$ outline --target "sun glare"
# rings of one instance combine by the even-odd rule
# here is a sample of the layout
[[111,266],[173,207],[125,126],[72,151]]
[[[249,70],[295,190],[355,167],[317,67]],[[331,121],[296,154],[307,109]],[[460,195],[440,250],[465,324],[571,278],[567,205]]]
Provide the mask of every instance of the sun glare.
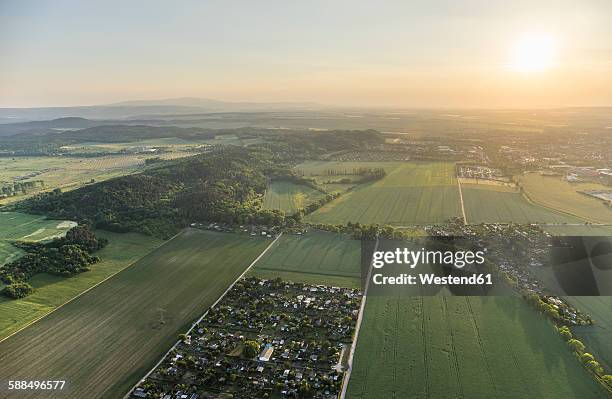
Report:
[[511,59],[511,67],[516,70],[523,72],[540,72],[545,71],[554,66],[557,49],[557,44],[552,36],[544,34],[529,34],[521,37],[515,44],[512,50]]

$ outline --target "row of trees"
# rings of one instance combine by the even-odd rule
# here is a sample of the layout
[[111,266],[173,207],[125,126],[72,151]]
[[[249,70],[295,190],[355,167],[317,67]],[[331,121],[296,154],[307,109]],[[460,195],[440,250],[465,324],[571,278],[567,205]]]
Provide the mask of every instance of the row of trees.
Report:
[[347,222],[346,225],[339,224],[337,225],[320,223],[318,224],[311,224],[311,226],[317,229],[327,231],[339,233],[350,234],[354,238],[360,240],[373,240],[377,238],[396,239],[403,240],[413,238],[413,234],[408,231],[397,229],[390,225],[366,224]]
[[525,297],[525,298],[529,304],[557,324],[568,325],[575,323],[585,325],[592,324],[593,322],[590,316],[580,313],[576,313],[574,318],[569,317],[570,312],[568,305],[564,302],[559,305],[553,304],[549,302],[549,298],[545,296],[541,296],[537,294],[531,294]]
[[[605,384],[612,388],[612,375],[606,375],[604,369],[591,353],[587,352],[586,347],[583,342],[574,337],[569,327],[565,325],[568,321],[556,308],[536,294],[525,297],[526,301],[555,323],[555,327],[561,336],[570,348],[577,356],[584,366],[593,373]],[[592,322],[589,317],[590,322]]]
[[608,375],[604,374],[604,370],[600,363],[595,358],[592,354],[587,352],[584,344],[578,339],[574,338],[570,330],[567,326],[558,327],[558,331],[568,345],[576,354],[584,365],[588,369],[601,379],[606,384],[612,389],[612,375]]
[[0,189],[0,197],[6,197],[15,196],[21,194],[26,194],[34,189],[44,187],[44,182],[41,180],[35,180],[31,181],[26,181],[18,182],[4,183]]

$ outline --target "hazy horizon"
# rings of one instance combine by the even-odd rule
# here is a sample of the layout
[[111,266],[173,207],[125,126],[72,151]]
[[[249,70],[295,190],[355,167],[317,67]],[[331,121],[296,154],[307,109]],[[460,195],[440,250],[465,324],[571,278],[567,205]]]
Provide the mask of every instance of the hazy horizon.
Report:
[[105,105],[125,101],[194,97],[233,102],[310,102],[335,107],[448,109],[519,109],[612,106],[612,23],[612,2],[606,0],[514,2],[476,0],[456,1],[390,1],[380,4],[361,2],[314,2],[289,4],[274,1],[256,2],[183,2],[180,6],[159,2],[108,2],[46,1],[36,2],[8,0],[0,4],[0,50],[4,57],[0,67],[0,108]]
[[[200,97],[172,97],[168,98],[153,98],[145,99],[141,98],[129,99],[120,99],[114,102],[106,103],[74,104],[40,105],[12,106],[0,106],[0,109],[17,109],[56,108],[101,107],[115,107],[126,106],[135,107],[158,106],[173,106],[196,107],[171,103],[173,100],[192,99],[196,99],[216,101],[229,104],[247,104],[260,105],[264,106],[269,104],[282,105],[300,104],[313,106],[312,111],[319,111],[327,109],[332,110],[358,110],[403,111],[429,111],[481,111],[516,111],[570,109],[574,108],[578,109],[583,108],[587,109],[608,108],[612,108],[612,103],[609,105],[571,105],[549,106],[545,105],[539,106],[524,107],[514,106],[459,106],[437,106],[433,105],[427,106],[405,106],[383,105],[362,105],[328,104],[311,101],[270,101],[228,100],[216,98]],[[168,102],[168,104],[132,104],[141,102]],[[267,111],[263,107],[261,111]],[[217,112],[214,109],[209,112]],[[305,110],[311,110],[307,108],[302,108]],[[205,107],[202,107],[206,113]]]

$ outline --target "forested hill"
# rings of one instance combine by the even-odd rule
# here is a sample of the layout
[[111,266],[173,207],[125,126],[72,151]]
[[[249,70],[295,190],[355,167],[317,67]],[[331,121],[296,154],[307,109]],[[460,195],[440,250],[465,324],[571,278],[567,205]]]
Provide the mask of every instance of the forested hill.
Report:
[[194,220],[220,221],[226,223],[282,223],[283,214],[273,211],[261,210],[260,198],[265,189],[267,171],[274,167],[265,151],[229,147],[219,149],[211,153],[165,163],[155,169],[94,184],[63,193],[59,190],[37,196],[14,205],[19,210],[60,219],[70,219],[91,224],[95,227],[116,231],[137,231],[162,237],[168,237]]
[[[172,161],[161,161],[146,171],[89,185],[67,192],[56,191],[39,195],[15,204],[10,208],[29,213],[40,214],[59,219],[69,219],[112,231],[137,231],[165,238],[173,234],[181,228],[195,221],[216,221],[229,224],[282,224],[286,217],[281,211],[262,210],[262,199],[268,177],[291,175],[290,166],[304,159],[311,159],[330,152],[370,147],[384,141],[381,135],[374,131],[335,131],[331,132],[283,132],[268,136],[263,143],[249,147],[224,146],[215,148],[212,152]],[[288,222],[298,221],[300,213],[287,218]]]

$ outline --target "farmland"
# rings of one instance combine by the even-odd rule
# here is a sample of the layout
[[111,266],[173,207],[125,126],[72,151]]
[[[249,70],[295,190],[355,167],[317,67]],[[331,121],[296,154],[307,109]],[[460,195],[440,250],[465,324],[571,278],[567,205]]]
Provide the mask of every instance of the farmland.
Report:
[[361,332],[355,355],[352,373],[348,388],[348,397],[352,399],[376,397],[417,398],[578,398],[605,398],[605,392],[588,374],[571,354],[566,345],[550,325],[518,298],[510,297],[412,297],[398,296],[368,296]]
[[0,266],[13,261],[19,257],[23,255],[24,251],[14,246],[10,243],[5,241],[0,241]]
[[0,266],[12,261],[21,255],[24,252],[11,244],[11,241],[42,241],[61,236],[76,224],[68,221],[54,220],[50,220],[40,216],[14,212],[0,212]]
[[[571,327],[572,333],[585,344],[588,352],[592,353],[599,362],[603,365],[606,370],[612,369],[612,348],[609,343],[612,341],[612,296],[564,296],[565,299],[579,310],[592,317],[594,321],[594,325],[576,326]],[[536,271],[538,278],[554,291],[564,292],[551,267],[537,268]]]
[[303,236],[285,235],[278,240],[274,247],[259,260],[252,271],[253,275],[262,278],[275,278],[279,277],[285,280],[305,283],[352,287],[356,288],[360,286],[360,260],[361,252],[360,241],[354,240],[345,235],[319,231],[310,231]]
[[79,274],[69,278],[56,276],[44,273],[35,276],[28,281],[35,289],[34,293],[23,299],[10,299],[0,296],[0,340],[36,319],[47,314],[66,302],[108,277],[133,263],[161,244],[161,240],[135,233],[120,234],[101,231],[96,231],[96,236],[108,238],[109,244],[95,254],[102,259],[92,267],[91,271]]
[[399,162],[351,162],[329,161],[309,161],[296,166],[295,170],[306,177],[310,177],[314,178],[318,181],[327,180],[331,178],[331,176],[326,175],[326,172],[332,170],[339,174],[332,176],[335,178],[348,176],[352,176],[349,174],[343,174],[342,171],[349,172],[354,169],[365,168],[384,168],[389,173],[403,164]]
[[607,223],[612,223],[612,209],[599,200],[577,192],[583,190],[607,189],[607,187],[602,185],[586,183],[579,183],[571,184],[563,180],[559,177],[548,177],[533,173],[520,177],[520,182],[526,193],[534,202],[574,215],[592,222]]
[[[316,223],[344,224],[348,222],[375,223],[391,224],[396,226],[441,223],[450,218],[461,216],[459,194],[454,174],[454,167],[452,163],[439,163],[414,162],[406,163],[361,163],[361,167],[385,167],[387,174],[382,180],[364,184],[357,187],[308,216],[307,220]],[[306,170],[325,170],[325,165],[318,164]],[[332,167],[339,168],[338,163],[332,163]]]
[[299,209],[304,207],[323,196],[323,193],[314,189],[303,185],[299,185],[285,181],[274,181],[268,184],[264,198],[263,206],[267,209],[277,209],[289,214],[296,212]]
[[535,204],[529,202],[520,193],[511,191],[505,187],[499,186],[473,185],[462,185],[462,190],[466,215],[467,219],[469,223],[494,223],[498,222],[505,223],[511,222],[518,223],[584,223],[584,220]]
[[602,296],[598,297],[593,296],[589,297],[567,297],[568,301],[582,311],[592,316],[596,323],[591,326],[580,326],[572,328],[572,332],[586,345],[588,351],[593,354],[604,367],[607,371],[612,369],[612,347],[609,342],[612,342],[612,296]]
[[[0,199],[0,205],[28,197],[38,192],[60,188],[64,190],[74,189],[94,181],[100,181],[136,172],[142,170],[145,164],[145,159],[152,157],[152,154],[127,154],[123,155],[112,155],[96,157],[78,157],[60,156],[4,158],[0,157],[0,182],[27,181],[43,181],[44,185],[26,193]],[[186,152],[172,152],[159,155],[163,158],[172,158],[192,155]]]
[[30,379],[35,376],[40,379],[67,379],[66,388],[55,395],[32,392],[19,393],[19,398],[36,397],[120,397],[147,372],[174,342],[178,333],[182,331],[222,294],[227,288],[271,241],[247,236],[192,230],[186,230],[133,265],[17,334],[0,343],[0,351],[3,355],[0,373],[6,379]]
[[34,241],[48,240],[66,233],[72,227],[77,224],[71,222],[59,220],[50,220],[40,216],[14,212],[0,212],[0,240],[7,240]]
[[588,225],[583,225],[554,226],[545,226],[544,230],[552,235],[565,236],[612,236],[612,225]]

